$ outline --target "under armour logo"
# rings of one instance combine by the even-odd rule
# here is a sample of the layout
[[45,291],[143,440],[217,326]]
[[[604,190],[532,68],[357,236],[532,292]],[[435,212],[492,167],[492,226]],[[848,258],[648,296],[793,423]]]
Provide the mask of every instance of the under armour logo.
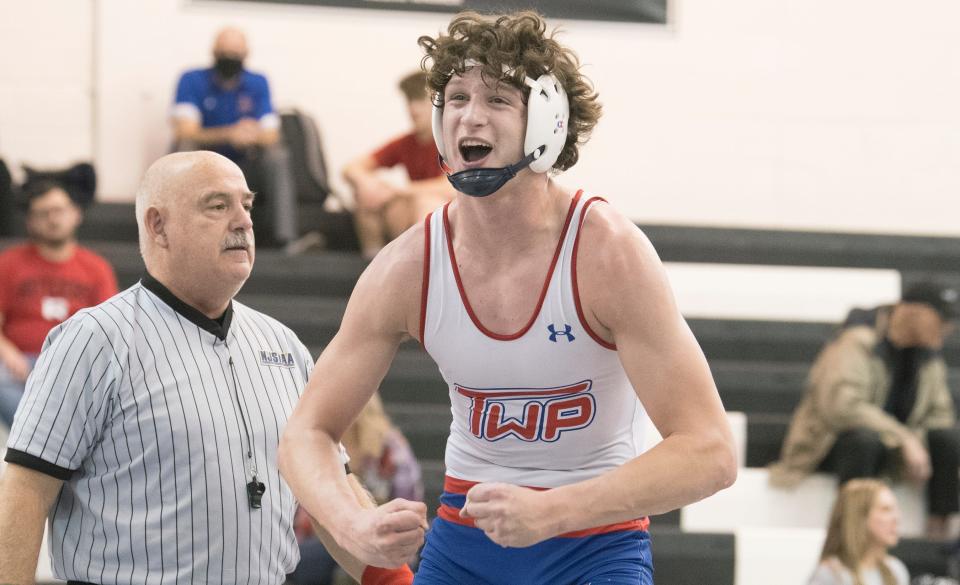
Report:
[[572,326],[568,324],[564,324],[564,331],[557,331],[554,325],[550,324],[547,328],[550,333],[549,338],[550,342],[557,342],[557,336],[566,336],[568,341],[571,342],[575,340],[575,336],[571,333],[572,329]]

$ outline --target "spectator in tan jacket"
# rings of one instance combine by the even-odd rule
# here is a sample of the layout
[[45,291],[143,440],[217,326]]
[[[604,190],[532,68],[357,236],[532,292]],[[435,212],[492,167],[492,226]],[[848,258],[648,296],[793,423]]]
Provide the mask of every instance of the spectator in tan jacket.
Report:
[[945,338],[951,333],[960,311],[957,289],[925,281],[907,289],[899,303],[860,313],[856,323],[849,323],[819,354],[809,375],[805,396],[795,413],[782,449],[781,460],[770,469],[773,484],[790,487],[815,470],[835,472],[841,484],[855,478],[888,475],[928,486],[928,536],[946,538],[948,517],[958,512],[958,466],[960,462],[960,436],[955,428],[955,409],[947,386],[947,368],[941,353]]

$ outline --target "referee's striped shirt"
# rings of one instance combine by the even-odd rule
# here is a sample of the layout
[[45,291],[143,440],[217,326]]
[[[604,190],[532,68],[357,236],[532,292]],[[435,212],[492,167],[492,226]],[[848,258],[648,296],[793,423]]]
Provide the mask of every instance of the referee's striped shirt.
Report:
[[[294,568],[300,556],[292,527],[296,501],[276,467],[276,451],[283,427],[304,387],[313,362],[308,351],[291,330],[273,319],[234,301],[221,321],[212,320],[177,298],[149,274],[135,285],[96,307],[84,310],[51,331],[31,377],[10,433],[6,460],[66,480],[50,516],[50,553],[57,578],[100,584],[280,584]],[[259,480],[267,485],[260,510],[250,508],[246,487],[251,477],[244,417],[249,428]]]

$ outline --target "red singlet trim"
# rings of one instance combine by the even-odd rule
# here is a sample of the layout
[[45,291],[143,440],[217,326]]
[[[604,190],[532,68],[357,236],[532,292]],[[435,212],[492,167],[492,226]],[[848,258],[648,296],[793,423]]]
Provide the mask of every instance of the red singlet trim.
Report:
[[592,339],[604,348],[611,350],[617,350],[616,345],[608,342],[601,337],[589,326],[582,308],[579,291],[577,276],[577,258],[582,231],[582,227],[585,220],[585,215],[591,204],[597,201],[601,201],[607,203],[605,199],[598,197],[593,197],[586,202],[581,211],[578,225],[578,229],[573,248],[571,264],[571,274],[574,299],[576,310],[580,323]]
[[[564,538],[574,538],[620,531],[637,530],[648,530],[650,522],[648,516],[637,519],[586,529],[565,533],[557,536]],[[460,516],[460,509],[447,504],[442,504],[438,509],[438,517],[444,520],[461,525],[475,528],[475,521],[471,518],[464,518]],[[444,492],[454,494],[466,494],[470,488],[479,483],[445,476]],[[545,490],[551,488],[544,488],[525,486],[530,489]]]
[[571,222],[574,210],[583,190],[577,192],[570,204],[562,231],[558,242],[536,306],[532,315],[526,324],[518,332],[511,334],[499,334],[492,331],[483,325],[475,313],[470,302],[462,281],[455,255],[448,213],[449,203],[443,207],[443,219],[448,251],[454,275],[463,304],[474,325],[485,335],[491,338],[502,341],[511,341],[520,338],[530,329],[540,313],[549,285]]
[[427,307],[430,270],[431,248],[431,220],[434,212],[432,212],[425,218],[425,228],[424,235],[425,241],[424,246],[422,282],[421,299],[421,310],[419,327],[420,341],[421,345],[425,348],[425,341],[424,337]]

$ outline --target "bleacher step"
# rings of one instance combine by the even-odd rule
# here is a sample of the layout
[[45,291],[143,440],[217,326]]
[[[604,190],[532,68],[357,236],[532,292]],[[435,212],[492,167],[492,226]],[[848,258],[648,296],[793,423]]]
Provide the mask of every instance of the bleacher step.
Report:
[[[655,246],[663,261],[792,266],[817,266],[867,268],[890,268],[905,271],[941,271],[956,272],[956,258],[960,256],[960,238],[952,237],[892,235],[882,234],[825,232],[651,224],[639,223],[640,227]],[[88,209],[80,234],[83,239],[104,239],[133,242],[138,238],[133,203],[98,203]]]
[[[772,528],[804,528],[819,529],[827,526],[829,516],[837,491],[837,481],[834,475],[814,473],[793,489],[775,488],[769,484],[769,471],[761,468],[740,469],[737,481],[733,486],[699,502],[686,506],[681,513],[681,525],[684,530],[696,532],[727,532],[733,527]],[[926,513],[924,494],[914,485],[899,483],[892,486],[901,508],[900,533],[907,536],[919,536],[924,533]]]

